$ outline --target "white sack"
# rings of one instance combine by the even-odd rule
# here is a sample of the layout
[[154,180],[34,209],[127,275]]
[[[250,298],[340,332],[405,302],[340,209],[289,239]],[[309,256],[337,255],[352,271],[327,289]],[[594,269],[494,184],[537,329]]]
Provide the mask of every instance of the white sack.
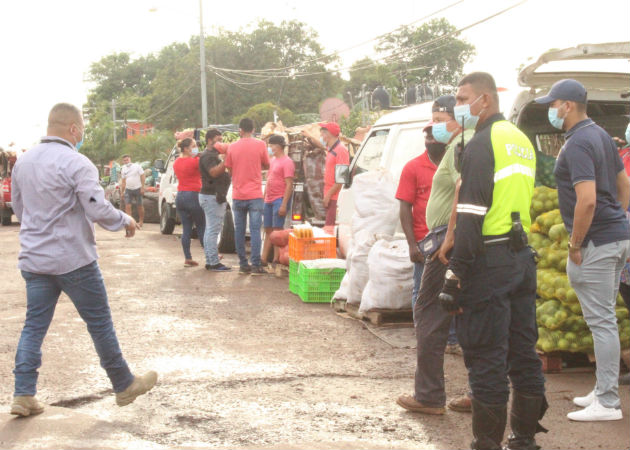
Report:
[[393,236],[399,222],[399,204],[395,197],[396,186],[390,173],[384,169],[379,169],[357,175],[353,180],[352,189],[355,207],[355,211],[352,220],[352,231],[353,235],[362,230],[368,230],[374,233],[380,233]]
[[351,254],[349,259],[350,263],[349,280],[349,284],[347,296],[347,302],[353,304],[360,304],[362,296],[363,290],[368,281],[368,265],[367,261],[370,250],[376,241],[376,236],[365,229],[353,235],[353,244]]
[[342,280],[339,288],[334,294],[332,298],[332,300],[347,300],[350,283],[350,279],[349,274],[347,271]]
[[367,263],[369,270],[369,280],[363,291],[359,311],[364,312],[374,309],[405,309],[410,308],[413,288],[413,264],[409,259],[409,250],[406,240],[391,241],[384,239],[375,243],[369,252]]

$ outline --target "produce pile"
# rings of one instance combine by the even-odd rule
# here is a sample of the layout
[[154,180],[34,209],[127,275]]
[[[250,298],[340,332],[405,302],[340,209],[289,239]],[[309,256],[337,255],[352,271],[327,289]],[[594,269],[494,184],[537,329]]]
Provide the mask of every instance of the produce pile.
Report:
[[[593,340],[592,335],[582,315],[582,310],[575,291],[571,288],[566,272],[569,236],[563,224],[558,207],[557,190],[545,186],[535,187],[531,210],[532,224],[529,236],[529,243],[538,253],[539,257],[537,275],[537,303],[536,314],[539,336],[537,348],[545,352],[563,351],[593,353]],[[622,349],[630,346],[630,321],[628,312],[622,299],[618,295],[616,312]]]

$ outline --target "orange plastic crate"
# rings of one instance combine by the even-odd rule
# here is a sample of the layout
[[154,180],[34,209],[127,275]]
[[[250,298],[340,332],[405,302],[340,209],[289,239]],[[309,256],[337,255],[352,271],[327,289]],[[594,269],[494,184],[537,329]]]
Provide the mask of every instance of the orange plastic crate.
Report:
[[332,236],[328,237],[298,238],[292,233],[289,236],[289,258],[295,261],[310,260],[328,258],[336,258],[336,238]]

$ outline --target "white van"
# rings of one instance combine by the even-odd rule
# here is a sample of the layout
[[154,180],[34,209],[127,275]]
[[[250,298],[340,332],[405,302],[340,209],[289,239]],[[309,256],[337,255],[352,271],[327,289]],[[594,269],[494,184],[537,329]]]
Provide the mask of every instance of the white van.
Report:
[[[499,93],[501,107],[507,119],[512,121],[527,135],[538,150],[547,155],[556,156],[563,142],[563,133],[550,125],[547,118],[547,106],[535,104],[534,99],[546,94],[554,82],[566,78],[573,78],[584,84],[588,91],[588,115],[613,136],[623,137],[630,112],[630,41],[621,43],[589,44],[545,53],[534,63],[522,70],[518,77],[519,84],[525,89],[519,92],[503,90]],[[349,168],[337,181],[344,183],[338,202],[337,225],[338,244],[341,254],[345,256],[351,234],[351,221],[354,210],[354,200],[351,188],[352,176],[381,167],[388,168],[395,180],[399,180],[402,169],[407,162],[426,150],[422,130],[431,119],[431,101],[399,110],[381,117],[374,125],[360,147]],[[613,71],[603,71],[602,67],[610,67]],[[548,64],[547,71],[538,70]],[[584,66],[592,66],[593,70],[585,70]],[[612,60],[603,65],[601,60]],[[397,233],[402,232],[399,224]]]

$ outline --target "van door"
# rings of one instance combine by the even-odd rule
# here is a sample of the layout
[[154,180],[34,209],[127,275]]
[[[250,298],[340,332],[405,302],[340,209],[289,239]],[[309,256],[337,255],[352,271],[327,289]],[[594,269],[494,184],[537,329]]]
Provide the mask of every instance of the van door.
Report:
[[389,170],[392,175],[397,186],[403,167],[411,160],[419,156],[425,152],[425,148],[423,128],[425,127],[427,122],[400,126],[392,140],[391,149],[388,153],[388,160],[385,165]]

